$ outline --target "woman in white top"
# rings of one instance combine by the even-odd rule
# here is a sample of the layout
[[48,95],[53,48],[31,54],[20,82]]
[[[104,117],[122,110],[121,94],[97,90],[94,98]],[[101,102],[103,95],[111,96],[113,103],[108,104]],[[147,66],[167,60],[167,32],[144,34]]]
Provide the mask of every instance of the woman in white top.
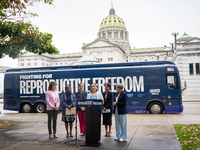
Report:
[[99,99],[104,100],[102,94],[99,92],[98,92],[96,83],[92,83],[91,86],[91,94],[90,92],[87,96],[87,99]]
[[[101,93],[99,91],[98,93],[97,86],[95,83],[92,83],[91,86],[91,94],[90,92],[87,96],[87,99],[94,99],[95,102],[95,99],[102,100],[103,102],[103,97]],[[99,135],[98,142],[99,141],[100,141],[101,134],[100,130],[101,132],[101,128],[100,124],[99,126],[94,126],[97,128],[87,128],[87,124],[86,127],[86,137],[87,139],[87,134],[90,133],[91,133],[95,136]],[[100,121],[98,122],[101,122],[101,115],[97,115],[99,116],[96,116],[96,119]],[[102,108],[99,108],[99,114],[100,114]],[[87,108],[86,110],[86,119],[87,117]],[[99,134],[98,133],[96,134],[94,133],[99,132]],[[91,109],[93,109],[92,107]],[[95,142],[97,142],[96,140]]]

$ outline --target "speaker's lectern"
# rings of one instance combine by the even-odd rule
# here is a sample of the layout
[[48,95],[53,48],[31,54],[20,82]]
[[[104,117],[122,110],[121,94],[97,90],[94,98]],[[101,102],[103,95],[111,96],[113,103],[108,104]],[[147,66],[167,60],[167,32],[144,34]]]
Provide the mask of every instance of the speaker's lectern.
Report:
[[84,145],[87,146],[94,146],[96,147],[100,146],[101,128],[101,113],[102,103],[103,105],[102,100],[96,99],[89,99],[85,100],[77,100],[77,106],[80,107],[86,107],[86,140]]

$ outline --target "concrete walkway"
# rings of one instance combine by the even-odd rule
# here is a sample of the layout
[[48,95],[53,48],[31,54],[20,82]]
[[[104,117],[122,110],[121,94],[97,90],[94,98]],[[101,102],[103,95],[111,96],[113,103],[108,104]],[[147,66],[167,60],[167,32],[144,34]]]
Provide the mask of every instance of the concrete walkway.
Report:
[[[0,120],[24,121],[24,123],[7,128],[0,129],[0,141],[1,149],[11,150],[12,149],[41,149],[45,150],[54,149],[114,149],[142,150],[182,150],[181,146],[174,129],[174,124],[200,124],[200,116],[199,109],[197,113],[188,112],[187,114],[163,114],[159,115],[141,114],[128,114],[128,137],[127,142],[122,142],[122,143],[114,141],[115,135],[114,114],[113,117],[112,137],[104,137],[105,131],[103,125],[101,128],[101,141],[102,145],[98,148],[90,147],[76,147],[75,141],[64,144],[67,140],[72,140],[75,138],[66,139],[65,134],[66,134],[64,124],[61,120],[61,114],[59,114],[58,119],[57,133],[60,138],[51,140],[48,138],[47,123],[47,114],[33,114],[11,113],[5,113],[0,114]],[[84,140],[84,137],[78,135],[78,139]],[[78,134],[79,132],[79,123],[78,125]],[[191,108],[195,108],[191,104]],[[200,103],[198,103],[198,107],[200,106]],[[74,129],[73,127],[73,133],[75,133]]]

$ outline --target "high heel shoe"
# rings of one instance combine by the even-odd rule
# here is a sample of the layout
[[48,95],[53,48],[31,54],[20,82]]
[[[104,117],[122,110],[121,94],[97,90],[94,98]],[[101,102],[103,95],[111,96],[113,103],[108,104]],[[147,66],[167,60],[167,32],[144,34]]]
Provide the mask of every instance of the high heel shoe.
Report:
[[54,138],[58,138],[58,137],[55,133],[53,136]]
[[54,139],[54,135],[53,137],[50,133],[49,138],[50,139]]

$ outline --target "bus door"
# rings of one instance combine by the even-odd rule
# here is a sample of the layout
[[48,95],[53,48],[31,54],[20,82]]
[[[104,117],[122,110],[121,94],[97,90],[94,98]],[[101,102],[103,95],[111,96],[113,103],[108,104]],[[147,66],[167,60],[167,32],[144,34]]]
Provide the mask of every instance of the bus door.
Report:
[[179,88],[178,84],[179,86],[178,81],[177,73],[167,73],[166,76],[166,84],[167,88],[166,93],[166,98],[167,102],[166,100],[168,106],[172,106],[170,105],[176,106],[178,105],[179,107],[180,98],[181,94],[180,96],[180,86]]

